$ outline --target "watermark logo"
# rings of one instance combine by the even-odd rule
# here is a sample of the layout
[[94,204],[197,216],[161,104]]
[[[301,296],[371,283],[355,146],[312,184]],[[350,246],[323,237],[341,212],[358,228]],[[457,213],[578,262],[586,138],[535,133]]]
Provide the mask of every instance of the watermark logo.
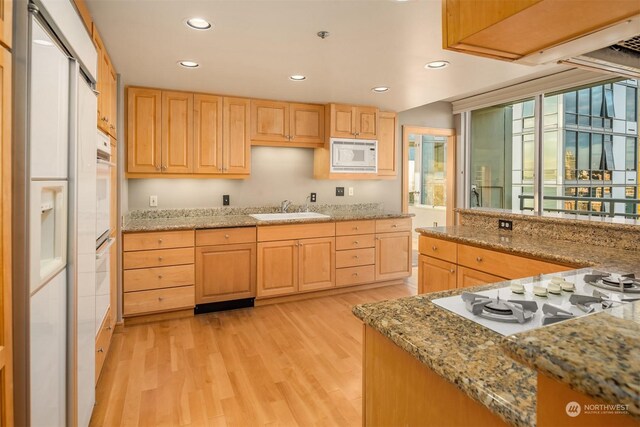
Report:
[[571,401],[566,405],[565,410],[568,416],[573,417],[577,417],[581,412],[581,405],[575,401]]

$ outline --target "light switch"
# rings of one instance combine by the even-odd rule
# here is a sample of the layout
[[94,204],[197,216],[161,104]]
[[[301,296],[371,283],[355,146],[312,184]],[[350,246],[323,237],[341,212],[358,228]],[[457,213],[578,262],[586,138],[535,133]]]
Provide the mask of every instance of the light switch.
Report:
[[354,188],[352,187],[348,187],[348,194],[349,196],[353,196],[354,194]]
[[158,205],[158,199],[157,195],[150,195],[149,200],[149,206],[152,207],[157,207]]

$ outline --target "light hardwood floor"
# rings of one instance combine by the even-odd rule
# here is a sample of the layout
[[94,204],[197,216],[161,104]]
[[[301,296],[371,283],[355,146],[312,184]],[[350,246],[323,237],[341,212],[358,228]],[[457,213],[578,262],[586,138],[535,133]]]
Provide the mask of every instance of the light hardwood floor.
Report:
[[232,311],[199,315],[194,317],[126,327],[115,335],[96,392],[96,403],[91,426],[194,426],[217,425],[242,426],[269,425],[302,425],[360,426],[362,407],[362,324],[351,312],[351,307],[361,303],[397,298],[417,293],[413,287],[402,285],[386,287],[314,299]]

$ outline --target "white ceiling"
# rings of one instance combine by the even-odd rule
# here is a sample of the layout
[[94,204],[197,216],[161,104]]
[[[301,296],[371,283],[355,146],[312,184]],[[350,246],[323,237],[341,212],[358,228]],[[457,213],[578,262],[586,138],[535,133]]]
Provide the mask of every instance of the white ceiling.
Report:
[[[530,67],[445,51],[441,47],[441,0],[417,0],[402,2],[387,0],[199,0],[86,0],[117,71],[126,85],[138,85],[262,98],[308,102],[340,102],[380,106],[384,109],[398,111],[525,79],[529,75],[545,74],[559,67]],[[205,17],[216,26],[210,31],[191,30],[183,23],[188,17]],[[425,63],[441,59],[450,60],[451,66],[442,70],[424,70]],[[198,69],[182,69],[175,62],[186,59],[201,63]],[[391,87],[390,91],[383,94],[372,93],[370,88],[382,85]],[[308,80],[301,82],[288,81],[290,74],[304,74]],[[321,29],[332,34],[324,41],[315,35]]]

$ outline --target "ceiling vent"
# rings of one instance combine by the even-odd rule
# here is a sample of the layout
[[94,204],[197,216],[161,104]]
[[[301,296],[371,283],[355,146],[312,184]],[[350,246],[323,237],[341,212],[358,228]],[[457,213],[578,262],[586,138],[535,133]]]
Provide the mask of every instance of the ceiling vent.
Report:
[[640,79],[640,35],[637,35],[613,45],[564,60],[560,60],[559,62],[573,65],[578,67],[622,76],[635,79]]

